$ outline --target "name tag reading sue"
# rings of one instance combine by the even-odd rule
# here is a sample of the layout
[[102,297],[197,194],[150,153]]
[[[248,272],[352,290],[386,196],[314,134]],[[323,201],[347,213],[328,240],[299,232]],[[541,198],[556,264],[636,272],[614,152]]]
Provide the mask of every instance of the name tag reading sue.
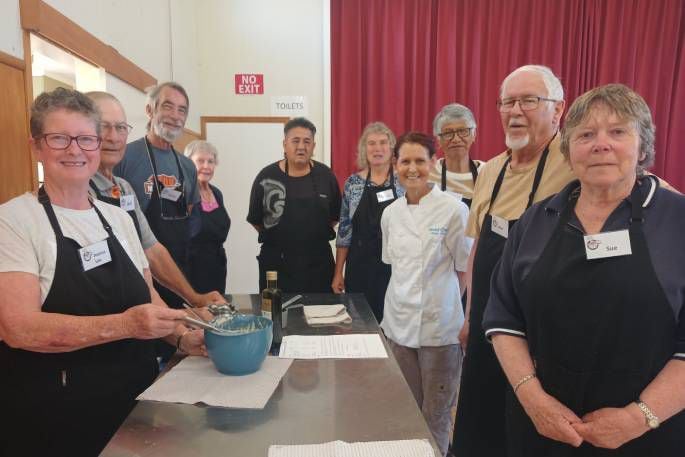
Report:
[[161,197],[168,200],[175,202],[180,198],[181,194],[181,192],[171,188],[167,187],[165,187],[161,192]]
[[508,231],[509,225],[507,220],[501,217],[492,215],[491,218],[491,231],[505,238],[508,238]]
[[394,199],[394,195],[392,189],[387,189],[383,191],[381,191],[376,193],[378,203],[379,202],[383,202]]
[[122,195],[120,199],[120,206],[123,210],[128,211],[130,211],[134,210],[135,206],[134,201],[134,195]]
[[78,250],[84,271],[88,271],[101,265],[108,263],[112,260],[110,252],[108,247],[107,240],[102,240],[102,241],[89,245]]
[[588,260],[628,255],[632,254],[630,239],[628,230],[621,230],[619,231],[607,232],[594,235],[588,235],[584,236],[586,256]]

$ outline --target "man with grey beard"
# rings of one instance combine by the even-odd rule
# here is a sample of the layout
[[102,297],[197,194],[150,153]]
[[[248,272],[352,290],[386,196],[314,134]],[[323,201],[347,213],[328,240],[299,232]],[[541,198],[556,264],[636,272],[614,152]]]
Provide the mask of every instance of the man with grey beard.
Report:
[[467,287],[469,291],[466,314],[467,319],[459,337],[466,354],[463,367],[452,451],[458,457],[482,457],[506,455],[505,442],[505,396],[511,392],[491,345],[486,341],[481,323],[489,294],[492,271],[500,258],[510,229],[529,206],[559,191],[575,177],[560,151],[558,130],[565,104],[563,87],[549,68],[537,65],[526,65],[515,70],[505,78],[501,86],[498,107],[508,149],[483,165],[476,182],[466,234],[474,239],[467,272]]
[[[189,110],[189,101],[186,91],[180,84],[173,82],[165,82],[150,89],[147,96],[146,113],[148,117],[147,132],[146,136],[128,144],[123,160],[114,168],[114,175],[121,177],[129,182],[134,190],[151,229],[158,241],[165,246],[180,269],[185,273],[189,246],[189,223],[188,219],[192,206],[201,200],[197,186],[196,168],[191,160],[174,150],[172,143],[182,134]],[[155,287],[164,301],[171,307],[178,308],[182,307],[182,298],[155,281]]]

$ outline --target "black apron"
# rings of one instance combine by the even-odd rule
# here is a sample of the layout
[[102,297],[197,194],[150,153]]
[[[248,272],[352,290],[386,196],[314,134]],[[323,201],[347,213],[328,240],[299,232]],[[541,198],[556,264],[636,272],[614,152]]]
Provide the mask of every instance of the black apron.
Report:
[[283,213],[277,225],[263,234],[264,238],[258,258],[260,291],[266,288],[266,271],[278,271],[278,287],[285,293],[331,293],[331,287],[334,271],[334,264],[330,241],[336,236],[330,224],[329,198],[324,198],[319,195],[311,162],[309,177],[312,182],[312,192],[309,196],[294,198],[287,190],[287,180],[291,179],[288,174],[288,164],[286,159],[285,165],[286,183],[286,195]]
[[[458,457],[501,457],[505,455],[505,395],[508,384],[490,343],[486,340],[482,326],[483,314],[489,297],[491,276],[495,266],[500,259],[506,239],[492,231],[492,218],[490,210],[496,199],[503,181],[506,170],[511,160],[510,155],[503,166],[493,187],[489,206],[480,231],[476,255],[474,259],[471,289],[472,298],[469,319],[469,333],[466,354],[464,358],[453,440],[452,452]],[[549,144],[540,157],[526,208],[531,206],[540,183],[549,151]],[[510,220],[508,225],[510,231],[517,220]]]
[[[218,291],[223,295],[226,289],[227,259],[223,245],[227,238],[230,228],[231,221],[224,204],[220,203],[218,207],[210,212],[205,212],[199,204],[196,211],[200,220],[200,231],[192,237],[190,241],[188,263],[188,279],[195,290],[199,293],[207,293],[213,291]],[[210,187],[218,204],[219,200],[213,189]]]
[[[522,309],[527,326],[527,338],[538,376],[544,390],[574,411],[579,417],[603,407],[621,408],[638,399],[641,392],[657,375],[675,352],[676,319],[654,270],[643,231],[643,211],[640,185],[636,184],[631,195],[631,218],[629,231],[632,255],[591,260],[587,260],[582,230],[569,223],[577,200],[577,193],[573,193],[548,244],[524,281],[521,290]],[[651,431],[613,451],[596,448],[586,442],[578,449],[539,435],[512,391],[508,388],[507,409],[508,457],[568,456],[675,457],[685,453],[685,412],[681,412]]]
[[[94,191],[98,200],[111,204],[115,206],[120,207],[120,199],[108,196],[102,193],[93,180],[90,180],[89,184]],[[142,242],[141,231],[137,215],[134,209],[127,211],[132,219],[136,229],[139,238]]]
[[[179,175],[179,183],[175,190],[181,191],[181,196],[175,202],[161,197],[165,185],[159,181],[155,157],[147,138],[144,137],[146,148],[153,174],[153,188],[145,214],[151,229],[158,241],[166,248],[181,271],[187,275],[187,270],[189,239],[189,225],[186,195],[184,185],[184,174],[176,151],[171,147],[170,153],[174,155]],[[180,309],[184,299],[154,280],[154,286],[160,296],[169,307]]]
[[[391,275],[391,266],[382,262],[381,258],[382,244],[382,237],[380,223],[383,210],[397,198],[397,194],[394,184],[394,176],[391,167],[389,175],[389,184],[385,186],[372,186],[370,180],[370,169],[366,176],[365,185],[358,205],[352,219],[352,236],[345,267],[345,289],[347,293],[363,293],[376,319],[380,323],[383,317],[384,300],[385,294]],[[393,198],[382,202],[378,202],[377,193],[392,190]]]
[[[11,348],[0,341],[0,364],[3,368],[1,378],[3,436],[0,440],[0,456],[97,456],[135,405],[135,397],[153,382],[158,372],[152,344],[148,341],[127,339],[62,353],[41,353]],[[111,262],[84,272],[78,251],[81,247],[74,240],[64,237],[47,195],[41,187],[38,198],[47,214],[56,237],[57,253],[53,283],[42,307],[43,312],[86,316],[118,314],[133,306],[150,302],[150,294],[146,283],[114,235],[110,226],[97,208],[93,206],[108,234],[107,243],[112,258]]]
[[[444,193],[447,189],[447,177],[446,160],[447,159],[443,158],[441,170],[441,189]],[[473,180],[474,186],[478,176],[478,170],[477,166],[473,160],[469,158],[469,167],[471,175]],[[470,208],[472,200],[467,198],[462,198],[462,201]]]

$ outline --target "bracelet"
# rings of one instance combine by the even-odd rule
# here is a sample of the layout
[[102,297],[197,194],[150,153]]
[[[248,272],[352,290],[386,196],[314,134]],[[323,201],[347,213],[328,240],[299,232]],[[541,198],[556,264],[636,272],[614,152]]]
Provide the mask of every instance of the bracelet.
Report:
[[536,373],[532,373],[530,374],[525,376],[518,381],[513,387],[513,392],[516,393],[519,388],[524,384],[533,379],[537,377]]
[[176,347],[177,351],[185,352],[181,349],[182,338],[187,334],[187,333],[191,331],[190,329],[186,329],[183,333],[178,336],[176,343]]

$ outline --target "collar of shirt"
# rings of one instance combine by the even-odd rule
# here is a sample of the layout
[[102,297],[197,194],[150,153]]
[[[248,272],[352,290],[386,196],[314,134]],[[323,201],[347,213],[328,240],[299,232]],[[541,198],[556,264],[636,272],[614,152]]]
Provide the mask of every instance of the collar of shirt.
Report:
[[[544,205],[545,213],[557,217],[560,215],[574,192],[579,190],[579,181],[575,180],[569,184],[557,194],[550,198]],[[611,214],[605,223],[604,227],[604,231],[610,231],[623,229],[628,223],[627,217],[629,217],[631,204],[630,197],[626,197]],[[653,197],[659,186],[658,179],[651,175],[638,178],[638,184],[639,200],[642,201],[643,208],[647,208],[651,206],[653,202]],[[574,211],[568,223],[572,226],[582,231],[582,225]]]
[[[431,203],[432,200],[438,195],[444,193],[440,189],[435,183],[429,182],[428,184],[431,188],[431,190],[419,200],[418,206],[423,206]],[[405,206],[409,206],[405,193],[399,201]]]

